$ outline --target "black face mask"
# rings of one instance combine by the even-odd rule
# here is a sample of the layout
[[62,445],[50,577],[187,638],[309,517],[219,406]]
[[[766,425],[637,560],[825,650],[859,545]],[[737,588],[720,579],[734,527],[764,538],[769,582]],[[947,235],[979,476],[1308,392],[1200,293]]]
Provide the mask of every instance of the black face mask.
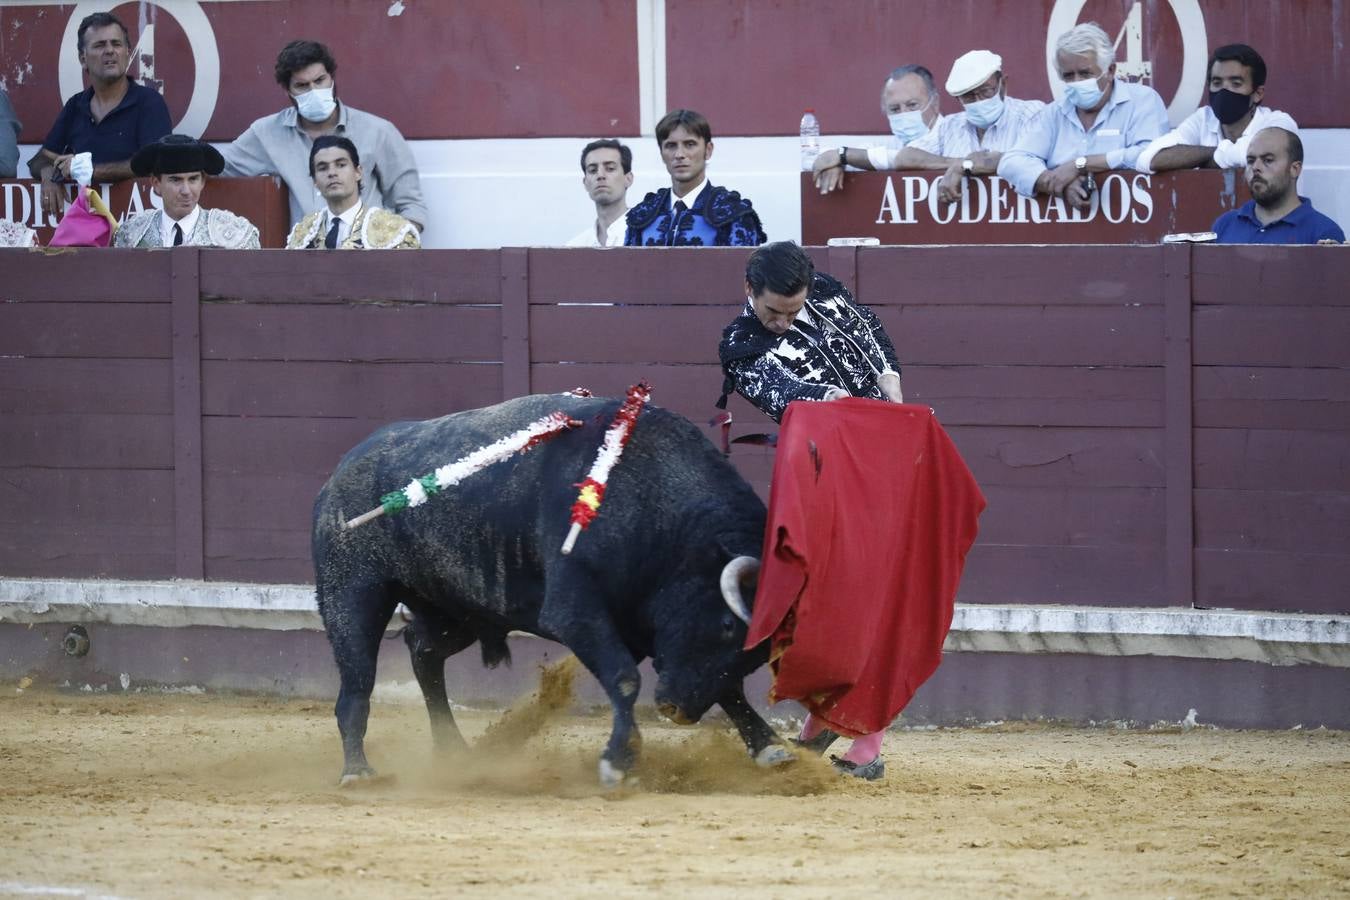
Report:
[[1252,95],[1246,94],[1240,94],[1227,89],[1209,92],[1209,105],[1217,118],[1223,125],[1232,125],[1241,119],[1252,107]]

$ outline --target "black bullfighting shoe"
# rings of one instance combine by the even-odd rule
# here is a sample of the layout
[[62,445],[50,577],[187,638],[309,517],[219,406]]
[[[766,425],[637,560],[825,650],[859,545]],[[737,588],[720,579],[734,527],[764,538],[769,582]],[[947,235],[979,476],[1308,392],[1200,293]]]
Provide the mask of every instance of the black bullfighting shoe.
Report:
[[798,748],[812,753],[817,756],[822,756],[825,752],[841,735],[829,729],[822,729],[815,737],[805,740],[794,738],[790,739],[793,745]]
[[864,764],[855,763],[839,757],[831,756],[832,764],[836,770],[842,774],[867,780],[878,780],[884,777],[885,769],[885,762],[879,755],[869,762]]

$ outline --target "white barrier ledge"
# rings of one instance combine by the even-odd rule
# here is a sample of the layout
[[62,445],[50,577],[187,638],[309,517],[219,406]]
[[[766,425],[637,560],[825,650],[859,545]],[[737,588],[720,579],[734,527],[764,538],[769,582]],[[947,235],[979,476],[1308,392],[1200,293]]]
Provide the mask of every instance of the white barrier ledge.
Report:
[[[958,604],[945,649],[958,652],[1069,653],[1108,656],[1162,656],[1256,661],[1276,665],[1314,664],[1350,668],[1350,616],[1340,615],[1190,609]],[[280,630],[322,629],[311,586],[184,581],[130,581],[37,579],[0,579],[0,624],[87,623],[165,627],[207,626]]]

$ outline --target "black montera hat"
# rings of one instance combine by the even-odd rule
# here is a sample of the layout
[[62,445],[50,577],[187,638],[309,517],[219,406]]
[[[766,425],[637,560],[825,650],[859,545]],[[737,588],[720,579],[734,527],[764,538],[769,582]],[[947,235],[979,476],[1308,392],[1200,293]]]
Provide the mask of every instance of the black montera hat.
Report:
[[136,176],[175,174],[202,171],[209,175],[217,175],[224,169],[224,159],[220,152],[209,144],[185,135],[169,134],[139,149],[130,159],[130,167]]

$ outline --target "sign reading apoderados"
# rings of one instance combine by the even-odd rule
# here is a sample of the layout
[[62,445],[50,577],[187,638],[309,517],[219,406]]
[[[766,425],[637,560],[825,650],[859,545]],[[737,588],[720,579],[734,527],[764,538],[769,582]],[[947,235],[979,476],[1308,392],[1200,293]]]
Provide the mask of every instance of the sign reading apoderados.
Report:
[[884,244],[1030,243],[1155,243],[1168,233],[1206,231],[1220,214],[1245,202],[1250,196],[1237,172],[1209,170],[1146,175],[1130,171],[1098,173],[1089,208],[1076,210],[1059,198],[1021,196],[1003,179],[993,176],[967,178],[962,199],[952,204],[939,200],[940,171],[849,172],[844,189],[822,196],[814,186],[810,173],[802,173],[802,234],[805,245],[822,245],[838,237],[874,237]]

